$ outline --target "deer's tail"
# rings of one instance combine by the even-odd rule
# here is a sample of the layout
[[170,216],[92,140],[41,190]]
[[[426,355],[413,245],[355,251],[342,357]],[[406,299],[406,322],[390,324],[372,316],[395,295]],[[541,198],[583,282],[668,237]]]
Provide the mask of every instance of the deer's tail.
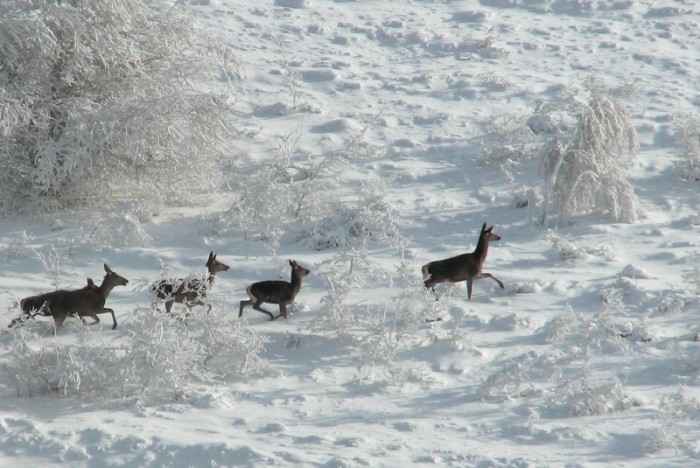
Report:
[[429,263],[427,264],[425,264],[421,269],[422,274],[423,278],[424,281],[429,279],[431,277],[430,268],[431,264]]

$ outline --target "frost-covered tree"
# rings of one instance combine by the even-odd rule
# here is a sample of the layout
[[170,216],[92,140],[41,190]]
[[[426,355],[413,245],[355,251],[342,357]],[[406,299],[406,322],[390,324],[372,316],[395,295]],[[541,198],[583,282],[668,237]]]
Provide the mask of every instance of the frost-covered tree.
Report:
[[561,215],[579,215],[591,213],[600,213],[617,221],[634,222],[644,214],[633,188],[626,179],[626,171],[635,164],[638,145],[637,137],[626,109],[620,100],[609,96],[594,94],[589,103],[580,106],[577,113],[577,123],[572,133],[559,132],[541,148],[543,174],[545,178],[545,195],[543,221],[546,225],[550,209]]
[[679,156],[675,162],[677,168],[683,178],[691,180],[700,180],[700,115],[686,114],[681,114],[676,119],[674,126],[674,135],[681,145]]
[[5,0],[0,3],[0,166],[0,213],[35,212],[87,202],[103,202],[111,199],[146,195],[153,199],[181,202],[195,189],[211,184],[218,171],[218,159],[226,149],[230,139],[230,113],[227,105],[232,93],[231,81],[243,71],[241,62],[231,50],[198,28],[178,6],[161,12],[147,0]]

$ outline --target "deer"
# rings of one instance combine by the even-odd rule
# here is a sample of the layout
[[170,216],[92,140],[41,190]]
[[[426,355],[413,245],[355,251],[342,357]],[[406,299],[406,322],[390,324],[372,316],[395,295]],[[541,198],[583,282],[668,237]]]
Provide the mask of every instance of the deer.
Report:
[[9,328],[22,321],[38,315],[45,316],[52,316],[56,328],[60,328],[67,317],[77,315],[85,325],[85,317],[90,317],[94,321],[89,325],[94,325],[100,322],[98,314],[110,313],[113,320],[112,330],[117,327],[117,321],[113,309],[104,307],[107,298],[114,287],[128,285],[128,280],[111,270],[105,262],[104,267],[106,274],[100,286],[95,285],[91,278],[87,278],[87,285],[80,289],[74,290],[58,290],[34,296],[23,298],[19,305],[22,312],[21,316],[10,323]]
[[[250,285],[246,291],[251,299],[240,301],[239,314],[239,318],[241,317],[245,306],[252,305],[254,309],[269,316],[271,320],[281,317],[287,318],[287,305],[293,303],[301,288],[303,278],[310,274],[311,271],[299,265],[296,261],[290,260],[289,263],[291,267],[291,281],[273,280],[257,282]],[[261,307],[262,303],[279,304],[280,314],[276,317],[270,312]]]
[[200,278],[168,279],[157,281],[151,285],[150,290],[157,298],[165,301],[166,314],[171,314],[171,309],[174,303],[184,304],[188,312],[195,306],[207,305],[207,312],[211,310],[211,305],[206,303],[206,297],[209,289],[213,286],[215,279],[217,273],[229,270],[229,266],[217,260],[217,254],[210,252],[206,265],[207,276],[206,279]]
[[502,240],[500,236],[493,232],[493,226],[487,229],[485,222],[482,227],[476,247],[474,251],[446,259],[427,263],[421,268],[425,287],[435,291],[434,286],[445,281],[454,283],[466,280],[468,298],[470,301],[472,294],[472,287],[475,280],[486,278],[490,278],[497,282],[500,288],[504,289],[504,284],[493,275],[482,270],[487,255],[490,242]]

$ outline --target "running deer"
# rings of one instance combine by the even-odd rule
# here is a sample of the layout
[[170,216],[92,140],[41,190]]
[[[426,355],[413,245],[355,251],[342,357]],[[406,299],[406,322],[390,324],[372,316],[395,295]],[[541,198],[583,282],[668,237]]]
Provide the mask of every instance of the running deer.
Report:
[[493,226],[487,229],[485,222],[481,230],[475,250],[471,253],[467,253],[443,260],[428,263],[422,267],[422,271],[425,287],[430,288],[434,290],[435,285],[446,281],[454,283],[466,280],[467,284],[468,299],[471,299],[473,282],[477,279],[488,278],[492,278],[503,289],[504,285],[501,281],[491,274],[482,271],[483,265],[487,255],[490,242],[501,240],[500,236],[492,232]]
[[114,287],[128,284],[128,280],[114,272],[104,263],[106,274],[101,285],[97,287],[89,277],[85,287],[75,290],[59,290],[25,298],[20,301],[21,316],[10,323],[9,328],[22,321],[37,315],[52,316],[56,327],[60,328],[67,317],[76,315],[85,323],[84,317],[89,317],[93,319],[93,324],[99,323],[98,314],[111,313],[113,321],[112,329],[117,328],[117,321],[113,310],[104,306],[107,298]]
[[[294,261],[290,259],[289,263],[291,267],[291,282],[279,280],[262,281],[254,283],[245,290],[251,299],[240,301],[239,318],[242,316],[244,307],[248,305],[252,305],[254,309],[263,313],[269,316],[271,320],[281,317],[287,318],[287,311],[286,307],[294,301],[302,286],[302,279],[306,276],[310,274],[309,270],[299,265]],[[270,312],[261,307],[262,303],[279,304],[280,314],[276,317]]]
[[150,290],[157,298],[165,301],[165,305],[166,313],[170,314],[174,303],[183,303],[189,312],[193,306],[206,305],[209,312],[211,305],[206,303],[206,298],[208,290],[212,287],[217,273],[228,270],[229,266],[217,260],[217,255],[212,252],[210,252],[206,265],[207,276],[206,280],[201,278],[167,279],[155,282],[151,285]]

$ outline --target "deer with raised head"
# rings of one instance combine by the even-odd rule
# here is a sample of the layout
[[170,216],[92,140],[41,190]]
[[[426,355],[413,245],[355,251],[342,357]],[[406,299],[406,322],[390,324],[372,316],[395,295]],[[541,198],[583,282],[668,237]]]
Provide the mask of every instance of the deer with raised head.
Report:
[[460,282],[466,280],[467,284],[468,299],[471,299],[473,282],[478,279],[486,278],[490,278],[497,282],[503,290],[504,284],[498,279],[490,273],[483,272],[482,268],[487,255],[490,242],[501,240],[500,236],[493,232],[493,226],[487,229],[485,222],[482,227],[476,247],[474,251],[446,259],[432,262],[425,264],[421,269],[423,276],[425,288],[430,288],[434,290],[435,285],[444,282]]
[[206,303],[206,297],[209,289],[213,286],[217,272],[228,271],[229,266],[217,260],[217,255],[212,252],[210,252],[206,265],[206,278],[188,278],[171,280],[167,279],[155,282],[151,285],[150,290],[157,298],[163,300],[165,304],[166,313],[170,314],[173,303],[179,303],[184,304],[189,313],[192,307],[207,305],[207,311],[211,310],[211,305]]
[[[289,263],[291,267],[291,281],[274,280],[257,282],[250,285],[246,291],[251,299],[240,301],[239,318],[242,316],[244,307],[248,305],[252,305],[254,309],[269,316],[271,320],[281,317],[287,318],[287,311],[286,307],[294,301],[302,286],[302,279],[311,273],[309,270],[301,266],[291,259]],[[262,303],[279,304],[280,314],[276,317],[270,312],[261,307]]]
[[96,286],[89,277],[85,287],[75,290],[59,290],[25,298],[20,301],[21,316],[11,322],[8,328],[13,326],[19,322],[38,315],[53,317],[56,328],[60,327],[68,316],[76,315],[85,323],[84,317],[91,317],[94,325],[100,322],[97,315],[107,313],[112,314],[113,324],[112,329],[117,328],[117,321],[113,310],[104,306],[107,298],[114,287],[128,284],[128,280],[114,272],[104,263],[106,274],[100,286]]

